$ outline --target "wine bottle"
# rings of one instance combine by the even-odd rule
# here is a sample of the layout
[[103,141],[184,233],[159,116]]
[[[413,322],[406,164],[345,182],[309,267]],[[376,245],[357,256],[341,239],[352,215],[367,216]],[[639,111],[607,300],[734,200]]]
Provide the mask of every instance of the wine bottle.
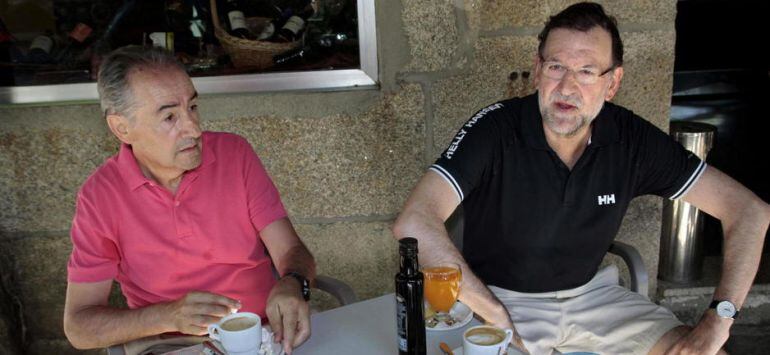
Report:
[[34,38],[31,43],[27,55],[26,62],[37,64],[44,64],[53,62],[53,58],[51,54],[53,49],[54,43],[51,32],[47,30],[46,34],[40,35]]
[[287,5],[284,11],[290,11],[291,15],[286,20],[282,27],[277,31],[272,41],[275,42],[292,42],[298,40],[305,28],[308,18],[312,16],[314,12],[310,0],[299,0]]
[[170,30],[171,31],[177,33],[189,32],[190,30],[193,13],[193,8],[186,1],[180,0],[165,0],[165,17],[166,23]]
[[317,63],[327,57],[331,56],[336,52],[357,44],[355,40],[350,40],[346,34],[338,33],[340,34],[323,34],[315,35],[311,38],[305,37],[305,45],[287,52],[279,54],[273,57],[274,66],[284,66],[304,63],[307,64]]
[[229,32],[231,35],[245,39],[255,39],[255,36],[247,29],[243,6],[239,0],[225,0],[225,11]]
[[194,37],[201,38],[204,44],[213,44],[215,40],[215,37],[213,33],[213,25],[211,21],[211,15],[208,6],[208,2],[201,0],[192,0],[192,15],[190,19],[191,27],[190,27]]
[[400,270],[395,277],[395,286],[397,335],[399,355],[426,355],[426,336],[423,303],[423,274],[419,271],[418,260],[418,241],[414,238],[404,238],[399,241]]
[[263,0],[256,7],[258,10],[258,14],[260,17],[269,18],[270,20],[265,26],[257,37],[258,40],[270,41],[274,37],[278,29],[282,28],[287,19],[290,14],[289,12],[285,12],[278,4],[271,0]]
[[185,1],[181,0],[165,0],[165,31],[173,33],[173,42],[169,48],[168,44],[166,47],[170,49],[175,53],[182,52],[193,56],[198,54],[200,47],[200,39],[196,38],[192,30],[194,28],[199,29],[193,25],[193,7]]
[[82,55],[88,47],[93,38],[91,35],[93,31],[92,27],[83,22],[78,22],[63,40],[62,49],[56,54],[56,62],[67,66],[76,65],[83,60]]

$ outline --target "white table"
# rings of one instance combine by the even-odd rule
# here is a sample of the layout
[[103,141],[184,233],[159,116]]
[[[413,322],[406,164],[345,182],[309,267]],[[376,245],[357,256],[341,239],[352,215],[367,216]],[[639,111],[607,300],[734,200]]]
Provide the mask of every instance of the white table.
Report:
[[[395,302],[394,293],[311,315],[311,337],[292,353],[298,355],[337,355],[352,354],[389,355],[398,354],[396,331],[395,308]],[[443,341],[453,349],[462,346],[462,333],[469,327],[481,324],[475,317],[469,324],[457,329],[445,331],[426,331],[428,355],[441,354],[438,344]]]

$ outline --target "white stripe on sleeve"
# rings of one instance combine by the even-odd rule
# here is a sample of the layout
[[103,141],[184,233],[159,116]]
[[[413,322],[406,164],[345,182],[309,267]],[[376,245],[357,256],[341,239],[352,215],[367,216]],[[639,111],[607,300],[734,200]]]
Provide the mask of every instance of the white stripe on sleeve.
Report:
[[452,186],[455,191],[460,203],[464,200],[464,195],[459,185],[451,174],[442,167],[436,164],[434,164],[429,167],[429,170],[432,170],[436,172],[443,178]]
[[673,200],[677,199],[686,194],[689,190],[698,180],[705,170],[707,166],[706,162],[702,160],[698,166],[690,177],[680,189],[673,195],[668,199]]

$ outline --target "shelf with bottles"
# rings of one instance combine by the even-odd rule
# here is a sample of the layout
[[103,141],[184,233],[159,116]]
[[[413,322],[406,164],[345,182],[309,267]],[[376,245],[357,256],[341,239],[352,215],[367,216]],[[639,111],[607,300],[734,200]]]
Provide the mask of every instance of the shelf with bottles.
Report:
[[[213,76],[267,72],[342,69],[351,69],[360,67],[356,0],[217,0],[221,23],[226,25],[230,35],[254,41],[265,41],[277,43],[296,42],[298,46],[275,56],[273,67],[260,69],[234,66],[229,55],[214,35],[209,0],[166,0],[162,1],[120,0],[53,0],[36,12],[25,11],[30,6],[38,6],[46,1],[22,1],[17,2],[28,7],[7,5],[0,13],[0,86],[19,86],[90,82],[95,81],[101,59],[113,49],[126,45],[160,46],[174,52],[192,76]],[[38,23],[37,28],[18,31],[26,13],[50,13],[50,21],[32,21]]]

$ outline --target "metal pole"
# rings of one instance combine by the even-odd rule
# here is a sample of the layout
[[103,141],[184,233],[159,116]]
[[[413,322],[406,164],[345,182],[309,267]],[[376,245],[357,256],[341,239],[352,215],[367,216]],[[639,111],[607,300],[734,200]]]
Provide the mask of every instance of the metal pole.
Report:
[[[702,215],[698,209],[686,202],[679,200],[671,201],[667,199],[664,203],[663,213],[660,252],[659,279],[672,282],[683,283],[694,281],[700,278],[703,264]],[[671,122],[670,132],[671,136],[688,150],[704,160],[713,145],[716,131],[716,127],[707,124],[692,122],[678,122]]]

